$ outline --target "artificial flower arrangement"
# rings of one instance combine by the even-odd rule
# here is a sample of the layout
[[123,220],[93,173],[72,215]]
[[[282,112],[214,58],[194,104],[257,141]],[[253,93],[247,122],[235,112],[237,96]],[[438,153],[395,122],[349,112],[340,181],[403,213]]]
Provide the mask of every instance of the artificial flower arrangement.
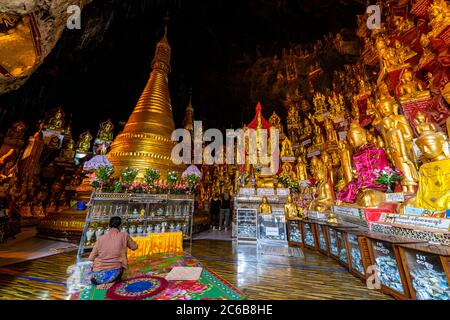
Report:
[[201,173],[198,168],[194,165],[191,165],[184,171],[182,175],[182,179],[185,184],[187,184],[188,190],[191,193],[195,193],[197,187],[201,179]]
[[375,180],[378,184],[387,186],[387,192],[389,193],[393,192],[393,188],[392,187],[403,178],[403,176],[402,172],[398,169],[393,169],[389,167],[385,167],[381,170],[377,169],[374,170]]
[[176,171],[169,171],[165,180],[161,180],[159,171],[155,169],[146,169],[143,179],[143,182],[136,180],[139,170],[128,167],[119,171],[119,177],[113,177],[114,169],[112,166],[99,166],[87,175],[90,180],[90,184],[96,189],[106,192],[123,193],[121,192],[144,193],[150,193],[165,194],[169,193],[180,194],[196,193],[195,192],[201,179],[201,174],[196,166],[191,166],[184,172],[182,176]]

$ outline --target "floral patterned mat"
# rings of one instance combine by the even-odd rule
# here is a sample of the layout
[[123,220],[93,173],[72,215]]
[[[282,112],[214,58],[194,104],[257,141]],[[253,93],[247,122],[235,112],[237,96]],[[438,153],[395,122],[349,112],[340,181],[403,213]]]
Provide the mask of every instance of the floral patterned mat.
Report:
[[[147,299],[148,300],[211,300],[215,299],[228,300],[243,300],[244,296],[239,290],[235,288],[229,283],[207,268],[203,268],[199,281],[168,281],[168,287],[161,292]],[[164,277],[171,271],[173,267],[202,267],[200,263],[193,257],[182,253],[177,254],[168,254],[154,255],[150,257],[140,258],[134,261],[130,261],[128,269],[124,272],[123,279],[127,279],[142,276],[155,276]],[[89,284],[89,275],[90,269],[87,264],[84,264],[80,273],[80,280],[77,285],[72,287],[72,292],[69,292],[69,299],[74,300],[106,300],[106,290],[100,290]]]

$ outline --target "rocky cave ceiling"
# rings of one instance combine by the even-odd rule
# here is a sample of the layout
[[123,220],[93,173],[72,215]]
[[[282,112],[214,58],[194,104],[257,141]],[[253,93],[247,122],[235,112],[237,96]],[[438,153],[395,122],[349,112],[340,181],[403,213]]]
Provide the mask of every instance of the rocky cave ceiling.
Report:
[[[147,80],[155,45],[163,33],[163,17],[169,12],[169,40],[172,47],[172,73],[169,80],[176,124],[181,124],[191,87],[197,119],[205,120],[209,127],[231,127],[240,125],[251,116],[257,97],[251,96],[246,72],[260,56],[271,56],[294,43],[307,43],[322,38],[324,34],[352,27],[356,24],[356,14],[363,13],[365,1],[345,0],[276,0],[203,0],[199,1],[177,0],[0,0],[0,95],[0,123],[2,130],[13,120],[24,118],[30,122],[42,118],[47,111],[59,106],[64,108],[76,131],[95,128],[100,121],[110,118],[117,123],[126,120]],[[68,30],[66,26],[68,5],[82,5],[81,30]],[[280,101],[264,101],[273,108]]]

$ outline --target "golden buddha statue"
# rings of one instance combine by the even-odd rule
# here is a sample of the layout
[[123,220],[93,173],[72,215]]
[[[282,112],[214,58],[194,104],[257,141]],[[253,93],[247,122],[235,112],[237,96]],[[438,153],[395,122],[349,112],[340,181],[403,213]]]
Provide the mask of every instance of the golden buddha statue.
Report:
[[55,135],[51,137],[49,141],[48,146],[53,149],[59,149],[60,145],[60,140],[58,136]]
[[327,112],[328,111],[326,105],[326,100],[325,96],[321,93],[317,93],[314,95],[313,102],[313,103],[315,107],[315,115],[319,116],[322,114]]
[[408,60],[417,55],[418,54],[414,51],[408,46],[403,45],[399,40],[394,40],[394,44],[395,52],[400,63],[401,64],[405,64],[407,60]]
[[114,127],[111,121],[109,120],[100,125],[100,129],[98,133],[97,139],[98,139],[105,142],[112,142],[113,140],[113,131]]
[[[330,210],[330,207],[333,205],[335,197],[334,194],[333,186],[331,182],[327,176],[327,171],[326,167],[322,164],[317,166],[319,168],[315,172],[315,177],[318,182],[316,189],[315,199],[310,203],[309,210],[319,212],[324,212]],[[318,160],[319,163],[323,161]]]
[[272,214],[272,208],[268,201],[267,197],[263,196],[265,197],[262,197],[262,201],[260,205],[258,210],[260,214]]
[[284,206],[284,212],[286,221],[299,218],[299,210],[291,195],[288,195],[286,204]]
[[307,165],[307,164],[305,161],[304,157],[300,156],[297,159],[296,170],[296,174],[298,179],[301,180],[308,180]]
[[[383,97],[377,104],[382,116],[384,121],[384,118],[388,117],[393,120],[393,125],[396,129],[400,129],[404,139],[408,157],[415,166],[415,156],[413,150],[413,142],[414,134],[410,125],[404,115],[398,115],[398,105],[394,98],[388,97]],[[382,125],[382,130],[384,141],[388,144],[388,140],[386,136],[386,130],[384,130]],[[392,157],[388,151],[388,154],[393,162]]]
[[330,155],[327,151],[323,151],[320,156],[320,158],[327,171],[327,176],[330,180],[331,183],[334,187],[334,185],[337,181],[334,173],[332,160]]
[[426,131],[415,141],[423,155],[429,162],[422,165],[419,172],[419,186],[416,197],[411,198],[403,204],[403,208],[408,205],[420,208],[432,210],[440,212],[450,208],[450,160],[445,154],[444,149],[447,142],[443,134],[436,132]]
[[431,47],[431,42],[429,38],[426,34],[422,34],[420,38],[420,44],[423,50],[423,52],[418,64],[418,69],[420,69],[425,66],[430,62],[434,60],[435,59],[435,55],[432,50]]
[[303,131],[302,133],[303,137],[309,137],[312,133],[313,128],[312,127],[310,122],[307,117],[305,117],[304,122]]
[[54,115],[48,120],[48,125],[47,123],[46,129],[51,130],[60,131],[64,130],[64,114],[61,108],[57,109]]
[[439,131],[438,130],[437,126],[433,123],[429,122],[426,116],[423,112],[419,111],[414,118],[416,124],[415,125],[416,132],[417,132],[419,136],[428,131],[435,132]]
[[382,122],[386,137],[387,148],[392,160],[394,166],[402,172],[404,176],[401,181],[401,183],[404,192],[410,193],[414,193],[414,186],[417,185],[418,176],[415,165],[412,162],[408,157],[406,141],[403,135],[402,131],[394,126],[394,120],[389,117],[385,117]]
[[406,101],[430,97],[430,91],[423,88],[422,85],[413,79],[413,74],[412,70],[408,69],[409,70],[405,70],[401,78],[400,84],[398,88],[399,93],[400,97],[399,101]]
[[284,176],[289,177],[289,179],[294,180],[296,180],[296,176],[295,173],[292,168],[291,163],[287,162],[284,162],[282,165],[282,173],[280,173]]
[[428,12],[430,19],[429,25],[432,29],[428,35],[431,38],[437,37],[446,27],[450,25],[450,7],[445,0],[435,0],[431,5]]
[[339,155],[341,166],[341,171],[343,179],[345,183],[345,185],[348,185],[353,179],[352,153],[350,148],[347,142],[341,139],[338,143],[339,151]]
[[[298,110],[293,104],[289,107],[288,112],[287,122],[289,126],[294,126],[299,124],[300,122],[298,111]],[[270,120],[269,121],[270,123]]]
[[319,147],[325,143],[325,139],[323,135],[322,130],[319,125],[317,125],[313,120],[314,130],[314,135],[313,142],[315,144],[311,147]]
[[288,157],[294,157],[294,153],[292,147],[292,145],[289,139],[287,138],[286,137],[282,143],[282,147],[281,154],[280,153],[281,158]]
[[329,118],[328,117],[325,121],[325,127],[327,139],[327,142],[328,144],[337,143],[338,139],[338,136],[334,127],[333,121]]
[[280,135],[283,134],[284,130],[283,131],[283,126],[281,122],[281,119],[274,111],[272,115],[269,119],[269,123],[271,124],[271,127],[273,127],[278,130]]
[[330,105],[331,110],[330,111],[332,120],[333,119],[346,118],[346,112],[344,100],[342,94],[338,94],[334,91],[332,95],[328,99],[328,101]]
[[77,151],[78,152],[82,153],[86,153],[90,151],[90,147],[92,138],[92,136],[89,131],[87,131],[80,136],[80,140],[78,144]]

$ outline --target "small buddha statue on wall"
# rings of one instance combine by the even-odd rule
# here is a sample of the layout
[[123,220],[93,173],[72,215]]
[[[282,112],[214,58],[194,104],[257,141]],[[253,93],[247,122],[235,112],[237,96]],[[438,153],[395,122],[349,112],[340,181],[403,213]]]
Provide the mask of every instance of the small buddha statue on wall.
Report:
[[296,170],[296,174],[298,179],[301,180],[308,180],[307,165],[307,164],[305,161],[304,157],[300,156],[297,159]]
[[105,142],[112,142],[113,140],[113,133],[114,127],[111,121],[109,120],[100,125],[100,129],[98,133],[97,139],[98,139]]
[[[316,188],[315,199],[310,203],[309,210],[319,212],[324,212],[330,210],[330,209],[334,202],[335,198],[333,187],[332,183],[327,175],[327,171],[326,167],[322,164],[323,165],[318,165],[318,169],[315,172],[315,177],[318,182]],[[322,162],[319,158],[317,161]]]
[[64,130],[64,114],[61,108],[60,108],[58,109],[57,109],[53,116],[49,119],[47,124],[46,129],[51,130],[60,131]]
[[92,138],[92,136],[89,131],[87,131],[80,136],[80,140],[78,144],[77,151],[78,152],[82,153],[86,153],[90,151],[90,147]]
[[284,212],[286,221],[291,219],[295,219],[299,218],[299,210],[291,195],[289,195],[286,203],[284,206]]
[[280,153],[281,158],[288,157],[294,157],[294,151],[293,153],[292,145],[289,139],[287,138],[286,137],[282,143],[282,148],[281,155]]
[[267,197],[263,196],[265,197],[262,197],[262,201],[260,205],[259,204],[259,208],[258,212],[261,214],[271,214],[272,212],[272,208],[268,201]]
[[430,97],[430,92],[422,87],[423,86],[414,79],[412,71],[409,69],[405,70],[401,78],[400,84],[398,88],[399,95],[400,97],[400,101],[405,101]]
[[439,131],[437,125],[431,122],[429,122],[426,116],[423,112],[419,111],[414,118],[415,122],[415,129],[417,133],[419,136],[423,133],[427,131],[435,132]]

